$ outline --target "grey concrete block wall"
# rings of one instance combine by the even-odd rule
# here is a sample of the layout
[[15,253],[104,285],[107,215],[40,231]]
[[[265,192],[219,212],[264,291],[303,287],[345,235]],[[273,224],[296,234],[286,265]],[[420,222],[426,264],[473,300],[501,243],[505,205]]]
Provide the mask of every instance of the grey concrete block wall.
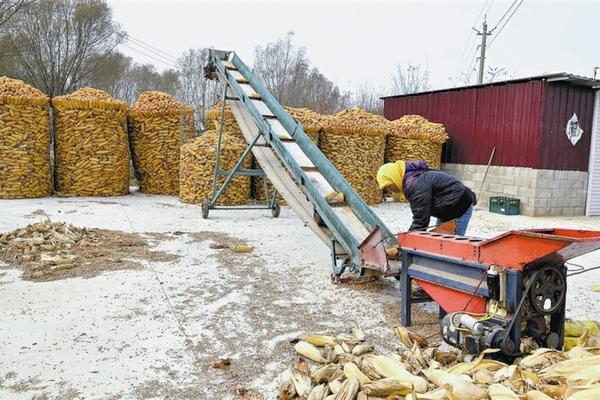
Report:
[[584,215],[587,196],[588,172],[548,170],[516,167],[490,166],[486,180],[482,189],[483,179],[485,175],[486,166],[478,165],[454,164],[442,164],[442,170],[457,177],[477,194],[481,191],[479,206],[488,207],[490,196],[506,196],[520,199],[521,209],[521,214],[533,216],[556,215]]

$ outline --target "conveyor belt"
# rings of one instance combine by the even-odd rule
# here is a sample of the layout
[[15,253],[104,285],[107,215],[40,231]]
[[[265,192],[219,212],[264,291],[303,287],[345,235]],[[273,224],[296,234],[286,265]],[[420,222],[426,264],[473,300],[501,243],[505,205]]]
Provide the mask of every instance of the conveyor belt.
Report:
[[[207,76],[216,77],[227,87],[227,104],[231,105],[233,113],[247,143],[253,142],[257,135],[261,135],[251,152],[271,182],[292,209],[313,232],[341,258],[347,258],[345,265],[339,265],[334,261],[334,274],[340,274],[345,266],[360,274],[364,266],[359,255],[358,247],[375,228],[379,227],[392,244],[395,240],[382,222],[308,137],[299,123],[292,118],[258,80],[247,66],[232,52],[211,50]],[[327,203],[325,196],[332,192],[343,192],[345,199],[345,204],[334,206]],[[315,209],[327,227],[320,226],[314,219]]]

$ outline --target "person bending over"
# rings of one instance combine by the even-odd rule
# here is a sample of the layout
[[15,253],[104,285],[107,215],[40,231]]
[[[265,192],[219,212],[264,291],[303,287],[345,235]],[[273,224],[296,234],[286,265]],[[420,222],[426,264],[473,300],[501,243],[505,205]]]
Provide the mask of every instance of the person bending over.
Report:
[[477,204],[476,195],[458,179],[444,172],[430,168],[424,160],[404,161],[400,160],[393,163],[387,163],[380,167],[377,174],[377,181],[381,189],[387,188],[395,192],[402,192],[409,201],[413,216],[413,220],[409,230],[420,230],[428,227],[432,216],[437,218],[437,225],[456,219],[456,234],[461,236],[465,235],[473,210],[473,206]]

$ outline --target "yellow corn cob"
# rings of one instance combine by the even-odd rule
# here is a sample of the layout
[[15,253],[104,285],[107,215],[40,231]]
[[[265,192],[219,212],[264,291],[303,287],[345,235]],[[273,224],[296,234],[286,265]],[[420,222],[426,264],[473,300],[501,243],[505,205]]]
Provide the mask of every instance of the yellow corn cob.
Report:
[[423,393],[427,391],[427,381],[421,377],[413,375],[406,370],[405,367],[395,360],[385,356],[379,355],[371,358],[372,366],[377,373],[383,377],[387,378],[394,377],[399,379],[410,386],[414,386],[415,390],[420,393]]
[[371,382],[370,378],[361,372],[357,365],[351,362],[344,364],[343,370],[344,374],[348,379],[352,378],[356,378],[358,380],[361,387],[365,384]]
[[311,344],[306,342],[300,341],[294,346],[294,350],[299,354],[313,361],[323,364],[327,363],[327,361],[316,347]]
[[327,363],[327,360],[323,356],[321,352],[314,346],[308,343],[303,341],[299,341],[294,347],[297,353],[313,361],[320,363]]
[[235,253],[247,253],[252,252],[254,248],[252,246],[246,245],[239,245],[241,246],[237,246],[232,249]]
[[355,346],[352,350],[352,354],[356,356],[359,356],[370,352],[373,351],[373,346],[365,343],[366,344],[362,344]]
[[330,346],[334,346],[338,343],[334,337],[326,335],[305,335],[300,337],[301,340],[318,347]]
[[329,391],[334,394],[337,394],[338,390],[339,391],[342,384],[341,380],[340,379],[336,379],[328,383],[328,385]]

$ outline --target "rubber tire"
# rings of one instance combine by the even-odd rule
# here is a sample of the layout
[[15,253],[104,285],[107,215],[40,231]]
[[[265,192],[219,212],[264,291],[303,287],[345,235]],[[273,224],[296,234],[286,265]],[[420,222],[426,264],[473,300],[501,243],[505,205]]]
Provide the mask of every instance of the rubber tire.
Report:
[[275,202],[275,203],[272,209],[271,208],[272,215],[274,218],[278,218],[280,214],[281,210],[281,208],[278,202]]
[[208,219],[209,213],[209,202],[208,198],[205,198],[202,203],[201,207],[202,211],[202,218],[204,219]]

